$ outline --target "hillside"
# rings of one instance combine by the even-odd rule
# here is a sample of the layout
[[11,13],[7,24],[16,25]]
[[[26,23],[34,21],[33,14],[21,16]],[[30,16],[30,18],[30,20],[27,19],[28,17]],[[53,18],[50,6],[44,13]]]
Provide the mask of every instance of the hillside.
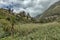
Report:
[[44,17],[44,14],[48,16],[51,14],[51,15],[58,14],[60,13],[60,1],[57,2],[49,7],[43,14]]
[[[4,38],[12,35],[13,36],[14,34],[17,34],[19,32],[19,33],[23,33],[24,30],[22,29],[21,32],[20,32],[20,29],[17,28],[21,28],[17,26],[20,26],[21,24],[25,24],[25,23],[33,23],[33,20],[31,20],[31,17],[30,14],[28,14],[26,15],[25,11],[23,11],[17,14],[13,13],[13,11],[11,11],[10,9],[3,9],[3,8],[0,8],[0,38]],[[18,24],[20,24],[18,25]],[[32,19],[33,19],[33,18]],[[33,28],[32,29],[33,29]],[[22,34],[21,34],[22,35]],[[24,35],[24,34],[23,35]]]
[[[60,1],[58,2],[54,3],[56,4],[51,5],[51,7],[49,7],[46,11],[39,15],[33,18],[31,17],[29,13],[27,15],[25,11],[21,11],[21,12],[17,14],[15,13],[13,13],[13,11],[9,9],[6,9],[0,8],[0,40],[60,40]],[[48,24],[48,22],[49,22],[49,23]]]
[[20,13],[13,13],[13,11],[9,9],[6,9],[0,8],[0,19],[13,19],[17,22],[26,23],[34,21],[30,19],[32,18],[29,13],[27,15],[25,11],[21,11]]
[[49,7],[46,11],[42,13],[43,14],[39,16],[39,18],[41,21],[45,20],[44,23],[45,21],[48,22],[55,21],[60,19],[60,1],[57,2]]

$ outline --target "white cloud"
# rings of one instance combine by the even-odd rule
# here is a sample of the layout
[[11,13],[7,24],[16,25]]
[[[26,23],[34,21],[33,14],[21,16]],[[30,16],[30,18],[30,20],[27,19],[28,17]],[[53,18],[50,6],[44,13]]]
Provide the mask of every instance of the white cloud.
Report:
[[37,15],[37,14],[41,13],[46,9],[52,4],[58,1],[59,0],[0,0],[0,7],[12,5],[14,7],[12,7],[14,10],[14,12],[20,12],[22,10],[26,10],[24,11],[29,12],[33,17],[33,15]]

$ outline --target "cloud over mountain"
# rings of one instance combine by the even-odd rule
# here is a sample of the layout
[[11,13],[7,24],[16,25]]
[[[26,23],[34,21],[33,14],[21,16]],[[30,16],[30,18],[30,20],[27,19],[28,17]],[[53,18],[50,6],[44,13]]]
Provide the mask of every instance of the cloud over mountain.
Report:
[[59,0],[0,0],[0,9],[1,7],[5,8],[6,6],[10,6],[10,4],[12,9],[13,7],[14,11],[14,12],[18,12],[22,10],[26,10],[25,11],[30,13],[32,17],[33,16],[37,16],[36,15],[41,13],[46,9],[52,4],[58,1]]

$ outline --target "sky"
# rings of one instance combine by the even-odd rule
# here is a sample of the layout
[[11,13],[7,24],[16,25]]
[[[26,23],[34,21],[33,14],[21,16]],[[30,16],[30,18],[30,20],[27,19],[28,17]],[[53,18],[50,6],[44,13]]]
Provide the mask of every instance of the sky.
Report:
[[8,6],[13,9],[14,9],[14,12],[19,13],[21,11],[26,11],[27,13],[31,13],[29,14],[33,17],[37,15],[42,13],[44,11],[51,5],[60,0],[0,0],[0,8],[6,8]]

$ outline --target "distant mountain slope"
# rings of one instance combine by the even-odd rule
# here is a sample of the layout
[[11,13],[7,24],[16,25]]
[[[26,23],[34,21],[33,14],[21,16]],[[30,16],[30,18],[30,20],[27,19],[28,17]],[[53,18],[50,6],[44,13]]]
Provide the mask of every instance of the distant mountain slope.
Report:
[[51,21],[55,21],[55,20],[60,18],[60,1],[57,2],[49,7],[46,11],[42,13],[43,14],[39,16],[40,20],[46,20]]
[[52,12],[52,14],[56,13],[60,13],[60,1],[57,2],[49,7],[43,14],[46,15],[44,14],[48,15],[46,14],[51,14]]

